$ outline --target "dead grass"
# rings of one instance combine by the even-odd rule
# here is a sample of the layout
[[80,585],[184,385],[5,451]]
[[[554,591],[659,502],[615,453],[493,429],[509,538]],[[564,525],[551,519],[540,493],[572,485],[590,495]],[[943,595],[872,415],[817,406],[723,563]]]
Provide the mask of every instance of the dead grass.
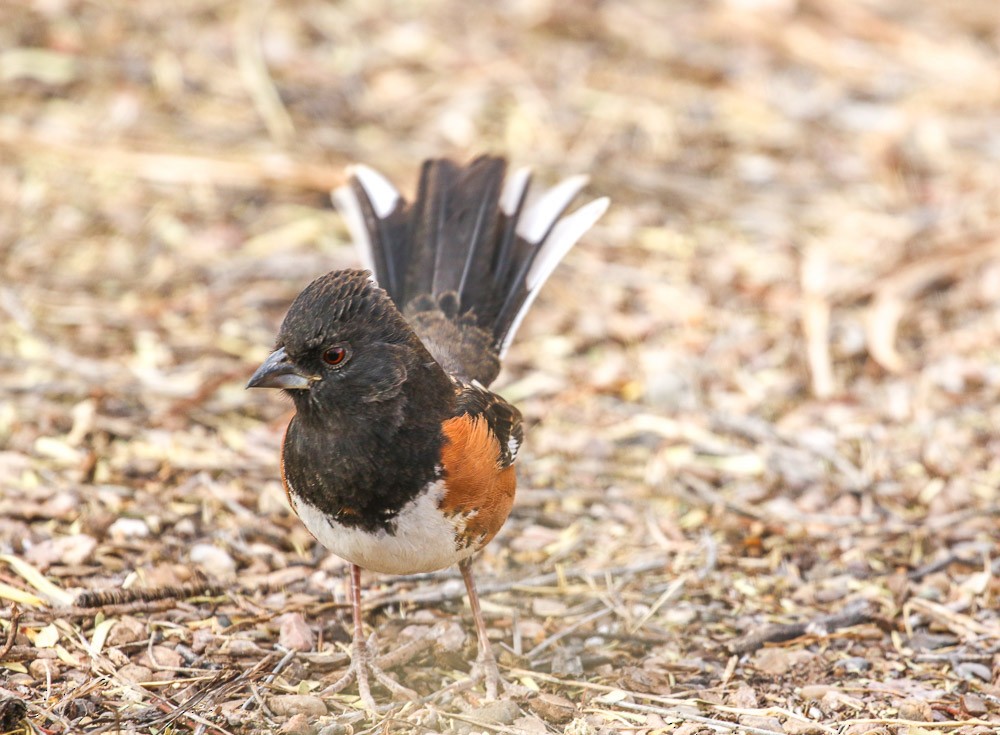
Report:
[[[838,733],[985,735],[1000,730],[1000,239],[1000,27],[992,0],[918,4],[891,0],[715,2],[340,2],[21,0],[5,6],[0,31],[0,358],[0,732],[334,733],[372,731]],[[530,420],[514,517],[478,563],[484,603],[508,678],[536,694],[492,706],[462,687],[476,645],[456,572],[413,578],[368,577],[368,616],[402,680],[427,698],[421,704],[390,702],[382,723],[365,722],[350,693],[320,701],[314,694],[344,667],[346,634],[341,562],[324,556],[285,507],[275,463],[288,406],[241,389],[293,295],[316,274],[356,263],[326,193],[348,161],[363,160],[410,186],[423,156],[470,155],[488,148],[534,166],[545,180],[589,170],[594,193],[612,195],[613,210],[553,278],[506,364],[501,387]]]

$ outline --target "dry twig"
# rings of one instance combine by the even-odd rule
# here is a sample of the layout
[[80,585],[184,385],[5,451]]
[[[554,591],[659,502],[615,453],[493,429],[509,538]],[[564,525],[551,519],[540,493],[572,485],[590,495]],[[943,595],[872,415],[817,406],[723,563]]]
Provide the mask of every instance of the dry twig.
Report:
[[0,662],[4,661],[6,657],[12,649],[19,630],[20,610],[16,604],[12,603],[10,609],[10,616],[9,627],[6,641],[0,649]]
[[766,644],[788,641],[807,634],[824,636],[835,630],[871,622],[872,617],[871,604],[866,600],[862,599],[849,604],[845,609],[800,623],[784,624],[773,624],[745,635],[730,645],[729,649],[736,654],[745,654],[756,650]]
[[136,587],[125,589],[86,591],[76,597],[75,606],[82,608],[102,608],[108,606],[118,606],[140,602],[151,602],[163,600],[179,600],[199,596],[215,596],[227,594],[232,591],[232,585],[225,585],[218,583],[206,582],[204,583],[193,583],[176,586],[168,586],[149,588]]
[[866,324],[866,329],[870,354],[879,365],[890,372],[899,373],[905,369],[905,361],[896,348],[896,335],[907,301],[912,299],[935,282],[947,278],[952,279],[973,271],[983,263],[1000,256],[1000,239],[990,237],[964,252],[945,251],[913,263],[885,278],[877,285]]

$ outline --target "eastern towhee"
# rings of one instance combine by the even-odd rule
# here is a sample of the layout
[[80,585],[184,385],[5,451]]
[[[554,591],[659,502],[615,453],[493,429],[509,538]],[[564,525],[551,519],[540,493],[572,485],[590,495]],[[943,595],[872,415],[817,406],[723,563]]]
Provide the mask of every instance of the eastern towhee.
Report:
[[349,183],[332,193],[367,269],[332,271],[309,284],[292,303],[278,333],[275,350],[251,377],[248,387],[280,388],[292,397],[296,410],[284,438],[279,466],[291,506],[320,543],[351,564],[354,631],[351,668],[328,691],[339,691],[356,677],[363,702],[374,710],[368,672],[394,692],[414,696],[377,667],[362,630],[360,569],[393,574],[428,573],[457,563],[465,580],[479,641],[478,663],[485,676],[488,696],[495,697],[500,679],[481,613],[471,571],[471,557],[494,537],[509,515],[515,496],[515,461],[522,438],[521,413],[486,387],[497,377],[503,355],[540,288],[566,253],[607,209],[605,197],[562,216],[588,179],[577,175],[537,196],[529,196],[530,170],[521,168],[505,181],[506,160],[483,155],[462,168],[447,159],[424,162],[414,204],[408,204],[385,178],[365,165],[350,168]]

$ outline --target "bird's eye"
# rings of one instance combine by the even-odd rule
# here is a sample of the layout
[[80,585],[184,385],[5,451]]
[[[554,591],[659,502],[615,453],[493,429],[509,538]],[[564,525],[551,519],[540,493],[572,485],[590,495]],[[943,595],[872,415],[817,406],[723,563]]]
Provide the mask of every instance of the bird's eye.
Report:
[[340,365],[347,359],[347,349],[341,346],[336,346],[326,349],[322,356],[323,361],[328,365],[336,367]]

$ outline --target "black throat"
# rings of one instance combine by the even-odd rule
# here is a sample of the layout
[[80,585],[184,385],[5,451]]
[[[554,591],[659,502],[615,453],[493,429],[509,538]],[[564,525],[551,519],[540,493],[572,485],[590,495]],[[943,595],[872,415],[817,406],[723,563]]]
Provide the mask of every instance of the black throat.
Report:
[[285,479],[293,493],[321,510],[342,525],[369,531],[383,530],[393,535],[397,513],[439,476],[441,449],[444,439],[441,423],[454,411],[455,392],[451,382],[438,365],[431,363],[408,377],[402,391],[390,400],[360,404],[350,410],[327,412],[312,404],[307,393],[296,397],[297,412],[288,427],[283,446],[283,470]]

